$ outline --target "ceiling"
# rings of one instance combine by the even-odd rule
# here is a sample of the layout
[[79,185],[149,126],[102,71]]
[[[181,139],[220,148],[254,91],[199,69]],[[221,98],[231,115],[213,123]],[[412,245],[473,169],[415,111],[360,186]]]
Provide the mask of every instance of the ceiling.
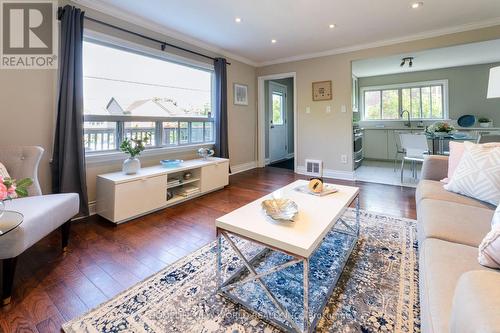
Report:
[[[254,64],[262,65],[343,52],[401,41],[428,37],[500,24],[500,0],[426,0],[421,8],[411,9],[412,0],[271,0],[213,0],[150,0],[146,1],[128,0],[74,0],[89,7],[103,11],[119,17],[123,15],[133,19],[132,23],[144,22],[172,33],[174,37],[201,45],[209,45],[211,50],[221,51],[226,56],[232,55],[238,59]],[[241,23],[235,23],[235,17],[241,17]],[[335,24],[336,28],[330,29],[328,24]],[[278,40],[275,44],[270,43],[272,39]]]
[[[381,75],[429,70],[453,67],[500,62],[500,39],[490,41],[467,44],[443,48],[433,49],[412,53],[395,55],[393,56],[355,61],[352,64],[352,71],[355,76],[360,77],[367,77]],[[414,57],[413,65],[410,69],[407,64],[403,67],[399,66],[403,57]]]

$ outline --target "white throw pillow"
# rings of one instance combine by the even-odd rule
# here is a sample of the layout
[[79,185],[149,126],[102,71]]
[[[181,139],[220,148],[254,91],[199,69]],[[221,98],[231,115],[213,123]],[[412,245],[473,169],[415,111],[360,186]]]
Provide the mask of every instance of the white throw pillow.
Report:
[[492,221],[492,229],[485,237],[479,247],[479,255],[478,260],[480,264],[491,268],[495,268],[500,269],[500,203],[496,209]]
[[443,186],[446,190],[464,195],[496,205],[500,200],[500,147],[474,144],[469,142],[465,142],[465,151],[449,183]]
[[10,176],[5,166],[0,162],[0,177],[5,178],[10,178]]

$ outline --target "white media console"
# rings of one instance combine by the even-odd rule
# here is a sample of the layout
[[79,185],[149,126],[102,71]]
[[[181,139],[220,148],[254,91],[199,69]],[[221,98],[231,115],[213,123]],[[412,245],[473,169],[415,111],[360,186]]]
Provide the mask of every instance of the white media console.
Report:
[[[143,168],[133,175],[126,175],[122,172],[117,172],[99,175],[97,179],[97,214],[114,223],[122,223],[138,217],[222,188],[229,184],[229,159],[209,158],[207,160],[197,159],[184,161],[180,166],[172,168],[166,168],[161,165]],[[183,177],[188,172],[192,174],[188,180]],[[172,197],[168,198],[167,192],[171,193]]]

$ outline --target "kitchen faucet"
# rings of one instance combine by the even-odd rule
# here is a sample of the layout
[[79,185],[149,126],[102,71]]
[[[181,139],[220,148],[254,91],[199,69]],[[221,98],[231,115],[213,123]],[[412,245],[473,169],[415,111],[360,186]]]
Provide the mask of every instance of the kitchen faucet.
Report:
[[401,110],[400,115],[402,119],[405,112],[406,114],[407,112],[407,122],[403,125],[405,126],[411,128],[410,112],[406,110]]

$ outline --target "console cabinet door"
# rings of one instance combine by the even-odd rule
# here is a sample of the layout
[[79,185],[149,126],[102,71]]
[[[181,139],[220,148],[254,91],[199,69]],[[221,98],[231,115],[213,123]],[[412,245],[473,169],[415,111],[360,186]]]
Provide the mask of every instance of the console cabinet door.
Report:
[[202,167],[201,176],[201,192],[204,193],[226,186],[229,182],[229,162],[224,162],[222,163],[213,164]]
[[160,208],[166,204],[167,175],[159,175],[157,176],[149,177],[128,182],[117,184],[115,188],[115,213],[114,220],[115,222],[119,221]]

